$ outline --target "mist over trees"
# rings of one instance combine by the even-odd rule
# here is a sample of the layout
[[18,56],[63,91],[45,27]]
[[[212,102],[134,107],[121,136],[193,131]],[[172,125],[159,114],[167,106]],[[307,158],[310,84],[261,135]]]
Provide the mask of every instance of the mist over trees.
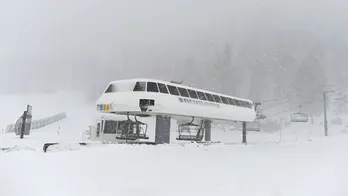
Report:
[[[320,95],[312,93],[321,91],[323,85],[328,84],[339,86],[348,86],[348,45],[347,41],[348,29],[348,3],[344,1],[305,0],[285,1],[268,0],[260,1],[218,0],[214,1],[202,0],[187,0],[167,1],[151,0],[147,1],[75,0],[50,2],[41,0],[21,1],[4,1],[0,3],[0,70],[1,93],[37,92],[67,89],[82,90],[92,101],[96,99],[110,81],[129,78],[146,77],[167,80],[183,80],[185,84],[237,96],[247,97],[257,101],[295,95],[290,103],[284,103],[284,108],[315,99],[320,99]],[[318,107],[314,104],[310,110],[315,111]]]

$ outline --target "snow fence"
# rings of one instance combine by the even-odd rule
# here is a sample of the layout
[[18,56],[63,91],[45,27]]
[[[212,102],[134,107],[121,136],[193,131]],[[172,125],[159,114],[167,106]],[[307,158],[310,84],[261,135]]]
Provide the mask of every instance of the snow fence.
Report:
[[[66,113],[62,112],[64,113],[59,113],[55,115],[48,117],[40,119],[34,120],[32,121],[31,125],[31,129],[33,130],[42,128],[46,126],[54,123],[64,119],[66,118]],[[14,132],[15,124],[11,124],[6,126],[5,132],[9,133],[10,132]]]

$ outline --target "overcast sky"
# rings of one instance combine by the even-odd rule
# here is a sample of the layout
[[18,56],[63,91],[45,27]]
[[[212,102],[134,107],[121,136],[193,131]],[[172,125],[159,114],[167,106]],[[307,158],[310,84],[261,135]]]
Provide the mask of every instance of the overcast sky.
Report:
[[[338,36],[346,38],[348,23],[348,1],[344,0],[0,0],[0,72],[2,89],[17,87],[21,77],[27,75],[26,80],[36,81],[41,84],[44,79],[56,83],[67,81],[65,77],[75,68],[83,69],[84,74],[74,76],[77,80],[84,75],[90,76],[94,74],[87,68],[96,67],[120,67],[122,72],[123,76],[132,77],[132,70],[124,67],[127,63],[132,62],[133,69],[136,66],[146,68],[149,64],[148,58],[152,55],[175,61],[181,56],[192,53],[196,54],[208,47],[226,43],[241,44],[247,40],[273,31],[282,32],[307,32],[321,40],[331,36]],[[153,74],[161,78],[163,73]]]

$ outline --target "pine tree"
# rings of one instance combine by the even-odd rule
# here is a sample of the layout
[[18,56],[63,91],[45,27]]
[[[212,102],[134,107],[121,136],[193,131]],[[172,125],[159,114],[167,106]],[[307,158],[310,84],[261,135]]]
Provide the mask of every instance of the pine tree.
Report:
[[[297,74],[296,74],[292,83],[296,94],[297,99],[297,103],[300,104],[306,103],[311,100],[315,102],[314,100],[316,95],[320,95],[322,89],[322,85],[326,83],[326,78],[321,59],[320,60],[321,54],[320,45],[315,43],[308,51],[297,70]],[[307,107],[312,111],[317,113],[322,111],[321,107],[317,107],[317,104],[312,104]]]

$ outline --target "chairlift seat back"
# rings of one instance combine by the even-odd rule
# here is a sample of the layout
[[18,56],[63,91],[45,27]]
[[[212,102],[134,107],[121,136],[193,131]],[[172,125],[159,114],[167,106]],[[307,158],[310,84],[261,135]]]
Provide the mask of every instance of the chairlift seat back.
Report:
[[308,115],[303,113],[295,113],[291,115],[291,122],[307,122],[308,120]]
[[187,124],[182,124],[178,126],[178,137],[175,139],[179,140],[194,141],[202,141],[204,134],[204,128],[201,127],[201,126],[191,123],[185,123]]
[[260,131],[260,122],[258,121],[253,121],[255,122],[247,123],[246,127],[247,131]]

